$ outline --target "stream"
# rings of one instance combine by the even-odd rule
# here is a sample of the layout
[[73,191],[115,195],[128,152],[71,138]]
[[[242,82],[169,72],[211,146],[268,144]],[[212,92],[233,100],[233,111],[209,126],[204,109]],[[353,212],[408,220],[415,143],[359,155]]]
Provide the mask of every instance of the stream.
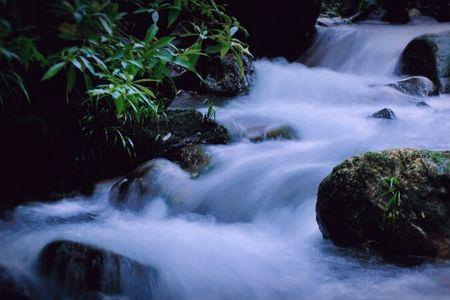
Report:
[[[405,147],[450,150],[450,94],[425,98],[430,107],[416,106],[420,99],[402,93],[384,85],[401,79],[395,72],[401,52],[409,41],[422,34],[450,30],[450,23],[414,25],[351,25],[320,29],[316,41],[300,63],[289,63],[281,59],[256,61],[256,82],[250,94],[227,101],[218,107],[215,119],[230,130],[233,140],[232,144],[206,147],[211,159],[208,169],[194,178],[175,164],[162,159],[155,161],[157,168],[153,184],[161,191],[160,195],[146,199],[142,210],[118,210],[109,204],[109,191],[114,181],[99,184],[94,195],[88,198],[78,197],[51,203],[33,203],[16,208],[11,217],[0,222],[0,264],[18,268],[37,281],[36,262],[40,250],[52,240],[65,239],[94,245],[126,256],[158,270],[163,288],[153,296],[157,299],[450,299],[450,265],[444,262],[408,267],[397,266],[372,255],[339,248],[323,238],[316,223],[315,206],[317,189],[321,180],[331,172],[332,168],[348,157],[368,151]],[[271,140],[255,143],[248,139],[248,133],[257,128],[275,128],[290,127],[297,138],[289,140]],[[395,121],[368,118],[371,114],[385,107],[391,108],[399,118]],[[137,286],[129,299],[150,299],[145,290],[138,287],[147,283],[130,283],[127,276],[121,279],[127,284]]]

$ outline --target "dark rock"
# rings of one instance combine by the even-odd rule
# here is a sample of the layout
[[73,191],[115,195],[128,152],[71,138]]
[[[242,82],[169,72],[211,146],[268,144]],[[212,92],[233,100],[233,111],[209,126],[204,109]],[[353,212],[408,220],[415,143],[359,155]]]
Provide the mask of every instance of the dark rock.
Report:
[[407,9],[407,0],[397,0],[393,1],[389,0],[379,0],[378,2],[386,11],[383,17],[382,16],[382,20],[393,23],[406,23],[410,21],[409,15]]
[[210,161],[210,156],[205,152],[204,148],[198,145],[188,145],[190,146],[183,147],[180,152],[178,161],[179,161],[181,167],[189,172],[194,175],[198,174],[201,170],[207,167]]
[[128,258],[115,253],[92,246],[74,242],[61,240],[53,242],[44,247],[39,256],[38,265],[40,274],[49,279],[51,282],[68,295],[77,297],[87,293],[122,294],[134,299],[143,298],[137,295],[146,295],[147,299],[151,299],[158,285],[158,274],[153,268],[145,266]]
[[253,54],[258,57],[284,57],[291,60],[298,58],[307,49],[311,42],[314,35],[316,21],[320,13],[320,0],[279,0],[276,4],[269,2],[263,2],[259,0],[226,0],[225,2],[228,6],[229,13],[237,18],[242,25],[248,30],[249,34],[248,43]]
[[425,15],[433,17],[442,22],[450,21],[450,1],[446,0],[409,0],[409,8],[415,8]]
[[[156,182],[156,177],[160,172],[164,172],[165,165],[164,160],[152,160],[140,166],[114,184],[111,188],[109,195],[109,201],[115,208],[123,210],[123,209],[137,211],[141,210],[145,205],[147,199],[152,199],[164,193]],[[200,172],[206,168],[210,162],[210,158],[202,147],[198,145],[190,145],[180,149],[179,151],[172,153],[172,159],[178,162],[181,167],[190,173],[192,177],[198,176]]]
[[227,96],[235,96],[246,93],[249,91],[254,79],[254,67],[252,62],[249,57],[244,56],[239,60],[233,54],[228,54],[222,59],[219,57],[212,58],[207,67],[204,71],[200,71],[205,80],[204,83],[208,92],[218,95]]
[[397,83],[389,84],[387,85],[403,93],[413,96],[425,97],[430,95],[435,92],[435,88],[433,82],[429,79],[425,77],[421,76],[414,76],[398,81]]
[[384,108],[379,111],[371,115],[371,118],[384,119],[394,120],[397,119],[396,114],[390,109],[388,108]]
[[400,65],[400,72],[403,74],[413,76],[424,76],[432,80],[438,90],[442,93],[450,93],[450,31],[434,34],[427,34],[416,38],[410,42],[402,53]]
[[346,160],[335,168],[331,174],[322,181],[319,188],[316,209],[317,222],[324,236],[340,246],[360,247],[368,245],[386,255],[410,255],[437,258],[450,259],[450,152],[444,152],[421,150],[401,149],[376,153],[370,152]]
[[239,59],[232,54],[228,54],[223,58],[216,56],[209,58],[201,58],[197,66],[197,71],[204,80],[203,81],[196,75],[189,71],[183,70],[173,70],[173,76],[178,88],[186,91],[190,91],[206,93],[210,93],[214,95],[231,97],[241,95],[248,92],[254,80],[254,66],[250,57],[245,55]]
[[36,292],[36,288],[29,279],[18,271],[0,265],[0,299],[10,300],[28,300],[41,299]]
[[227,129],[220,125],[219,125],[213,120],[207,118],[197,110],[169,110],[166,114],[166,118],[161,119],[158,124],[158,134],[163,147],[166,154],[176,148],[180,148],[194,144],[224,144],[228,142],[230,138]]
[[256,142],[261,142],[265,140],[272,140],[279,139],[288,140],[297,139],[298,137],[295,129],[290,126],[281,126],[277,127],[269,128],[265,126],[258,126],[249,128],[245,133],[245,137],[251,141]]
[[118,209],[122,210],[124,209],[138,211],[145,205],[143,198],[144,194],[150,198],[154,197],[160,193],[160,191],[154,183],[155,170],[157,173],[157,163],[154,161],[150,161],[137,168],[122,179],[115,183],[111,188],[109,195],[109,201],[111,205]]
[[428,103],[424,101],[419,101],[421,102],[417,102],[416,106],[420,107],[431,108],[431,107]]

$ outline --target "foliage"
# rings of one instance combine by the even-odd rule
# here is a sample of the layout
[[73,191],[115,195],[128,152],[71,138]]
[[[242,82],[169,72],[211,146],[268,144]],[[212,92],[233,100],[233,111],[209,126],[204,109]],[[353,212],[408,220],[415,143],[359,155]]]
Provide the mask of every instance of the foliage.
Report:
[[[243,74],[242,55],[249,55],[248,46],[235,37],[240,32],[247,34],[236,19],[226,14],[224,6],[218,4],[213,0],[158,0],[152,1],[130,0],[126,1],[114,0],[53,0],[50,9],[56,25],[58,44],[66,46],[56,50],[45,58],[34,45],[39,36],[27,37],[28,29],[13,27],[3,14],[0,20],[0,58],[9,68],[2,68],[0,79],[2,86],[0,98],[3,102],[4,85],[31,98],[20,75],[16,70],[18,64],[26,70],[31,63],[38,62],[46,67],[41,80],[46,81],[56,78],[66,79],[66,97],[68,101],[78,100],[82,96],[84,105],[89,109],[81,109],[85,114],[80,119],[84,131],[89,138],[94,130],[100,129],[109,140],[117,141],[130,153],[134,143],[120,129],[127,124],[143,124],[144,120],[149,118],[156,120],[164,116],[164,86],[175,86],[172,77],[175,70],[187,70],[196,74],[201,81],[201,75],[197,70],[198,61],[213,55],[225,56],[230,53],[235,56]],[[145,36],[140,36],[130,31],[130,27],[143,24],[129,25],[137,17],[144,17],[148,21]],[[95,120],[100,115],[104,116],[106,110],[109,125]],[[1,0],[5,5],[12,0]],[[93,128],[96,124],[103,124],[98,128]]]
[[[343,17],[342,13],[344,9],[344,4],[342,0],[326,0],[321,2],[321,12],[327,16],[330,17]],[[354,0],[354,8],[360,11],[362,11],[368,8],[373,5],[377,5],[377,0]]]
[[216,117],[216,114],[217,110],[214,106],[214,103],[210,100],[206,100],[205,102],[207,103],[208,107],[207,111],[204,117],[205,121],[215,121]]
[[401,204],[401,193],[400,182],[397,177],[390,177],[385,180],[389,186],[387,191],[380,196],[380,198],[388,197],[388,199],[385,207],[384,220],[390,222],[391,227],[395,229],[395,224],[399,214],[399,208]]
[[[0,107],[4,107],[8,97],[20,98],[20,96],[24,96],[29,103],[30,97],[22,77],[18,71],[19,68],[28,69],[31,63],[38,62],[42,62],[46,59],[37,49],[35,43],[35,39],[30,37],[28,28],[19,27],[13,15],[6,13],[6,9],[4,14],[0,15],[0,102]],[[4,9],[5,1],[0,2],[0,9]]]

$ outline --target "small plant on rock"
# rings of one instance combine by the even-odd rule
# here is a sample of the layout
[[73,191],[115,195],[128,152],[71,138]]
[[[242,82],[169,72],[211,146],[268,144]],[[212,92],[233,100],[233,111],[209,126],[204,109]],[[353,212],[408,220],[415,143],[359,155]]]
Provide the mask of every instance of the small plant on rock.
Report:
[[384,221],[392,226],[392,228],[395,228],[395,224],[399,214],[399,208],[401,204],[401,199],[402,197],[399,179],[394,176],[386,179],[389,186],[388,190],[380,196],[380,198],[389,197],[385,207],[384,217]]

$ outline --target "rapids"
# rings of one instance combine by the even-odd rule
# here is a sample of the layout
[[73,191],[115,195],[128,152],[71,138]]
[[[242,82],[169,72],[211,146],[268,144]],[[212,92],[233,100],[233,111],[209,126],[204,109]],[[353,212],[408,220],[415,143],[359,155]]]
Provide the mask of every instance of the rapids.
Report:
[[[50,241],[63,238],[95,245],[124,255],[158,270],[163,286],[157,294],[157,299],[437,299],[450,299],[450,264],[429,263],[413,267],[398,267],[371,255],[338,248],[322,237],[315,220],[316,191],[320,182],[339,162],[350,156],[367,151],[403,147],[450,149],[450,95],[430,97],[426,100],[432,108],[416,107],[417,99],[381,85],[399,79],[395,72],[400,53],[411,39],[424,33],[450,30],[450,24],[426,25],[355,25],[321,29],[317,39],[302,63],[288,63],[283,60],[261,60],[256,63],[257,79],[251,94],[222,103],[217,112],[217,120],[229,129],[233,137],[233,144],[222,146],[209,146],[207,150],[211,155],[211,165],[207,171],[194,178],[174,164],[164,160],[157,160],[158,168],[154,184],[162,191],[160,196],[146,200],[147,205],[140,211],[116,210],[108,203],[108,192],[113,182],[101,183],[92,197],[65,199],[55,203],[35,203],[16,208],[11,217],[0,222],[0,264],[16,266],[38,281],[34,265],[40,250]],[[245,133],[253,127],[274,127],[286,125],[292,127],[298,135],[298,140],[277,140],[253,143],[245,138]],[[385,107],[393,109],[399,118],[395,121],[377,120],[366,117]],[[148,299],[144,289],[136,298]]]

